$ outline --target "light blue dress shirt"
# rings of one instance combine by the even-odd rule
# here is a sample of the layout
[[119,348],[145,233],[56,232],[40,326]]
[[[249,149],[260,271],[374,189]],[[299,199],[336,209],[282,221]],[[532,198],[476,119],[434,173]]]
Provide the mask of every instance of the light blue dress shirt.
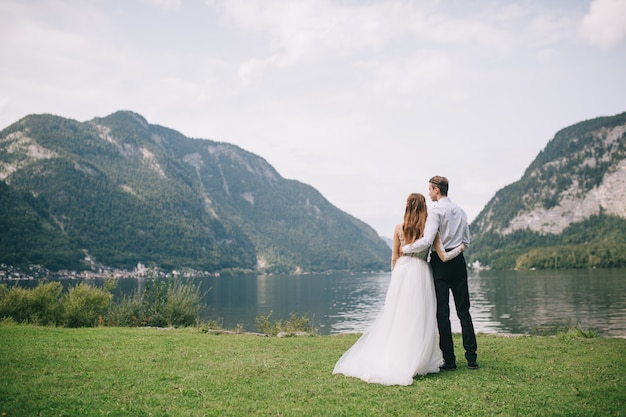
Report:
[[463,209],[454,203],[447,196],[439,199],[434,207],[429,211],[425,226],[423,237],[410,244],[403,246],[401,250],[405,253],[410,253],[419,252],[432,246],[436,236],[439,231],[442,245],[444,249],[448,250],[456,247],[463,243],[466,249],[470,244],[470,236],[469,227],[466,214]]

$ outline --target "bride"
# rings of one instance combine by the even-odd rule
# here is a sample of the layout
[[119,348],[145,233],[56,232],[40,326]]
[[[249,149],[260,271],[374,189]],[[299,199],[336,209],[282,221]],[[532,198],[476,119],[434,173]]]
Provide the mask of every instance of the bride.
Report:
[[[388,385],[412,385],[413,376],[439,372],[443,359],[439,344],[436,316],[436,297],[431,269],[426,260],[429,248],[420,253],[402,254],[400,247],[413,242],[422,236],[427,215],[427,208],[424,196],[418,193],[412,193],[407,199],[403,223],[396,226],[394,231],[391,266],[392,273],[383,308],[371,326],[343,356],[336,363],[333,373],[359,378],[367,382]],[[442,260],[447,261],[454,258],[464,250],[463,244],[449,252],[442,251],[438,234],[433,245]]]

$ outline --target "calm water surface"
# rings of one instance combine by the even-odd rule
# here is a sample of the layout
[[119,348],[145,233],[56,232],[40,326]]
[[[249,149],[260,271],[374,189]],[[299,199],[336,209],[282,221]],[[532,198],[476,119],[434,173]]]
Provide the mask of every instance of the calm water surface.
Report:
[[[471,311],[477,333],[524,334],[538,329],[569,325],[578,325],[585,329],[595,329],[603,336],[626,337],[626,269],[592,270],[508,271],[470,271],[469,283],[472,306]],[[233,329],[240,325],[247,331],[256,331],[256,317],[271,315],[270,320],[287,320],[292,312],[299,316],[307,314],[320,334],[332,334],[364,331],[372,323],[382,307],[391,273],[367,274],[336,273],[325,275],[240,276],[196,279],[190,281],[201,286],[207,308],[202,314],[205,320],[218,320],[224,328]],[[143,289],[146,280],[131,278],[119,280],[116,296]],[[452,308],[452,330],[460,333],[460,326]],[[74,281],[64,283],[65,287],[74,285]],[[37,285],[31,282],[18,285]]]
[[[522,334],[538,329],[566,325],[579,325],[584,328],[598,330],[601,335],[626,337],[626,269],[596,270],[516,271],[470,271],[469,283],[472,305],[471,310],[476,331],[485,333]],[[256,316],[271,314],[271,320],[286,320],[291,313],[310,316],[320,335],[364,331],[373,321],[382,307],[391,273],[367,274],[336,273],[327,275],[267,276],[238,276],[196,280],[206,292],[204,300],[208,307],[204,314],[204,319],[221,321],[224,328],[234,328],[239,324],[249,331],[255,331]],[[142,286],[137,279],[129,279],[119,283],[119,291],[129,292]],[[453,331],[460,332],[460,326],[452,308]]]

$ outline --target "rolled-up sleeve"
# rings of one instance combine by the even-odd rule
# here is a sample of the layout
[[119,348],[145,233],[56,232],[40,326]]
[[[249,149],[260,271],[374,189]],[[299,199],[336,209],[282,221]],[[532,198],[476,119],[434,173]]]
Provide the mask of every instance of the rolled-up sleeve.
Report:
[[470,246],[471,240],[470,234],[469,225],[466,220],[465,225],[465,226],[463,234],[463,242],[466,248]]

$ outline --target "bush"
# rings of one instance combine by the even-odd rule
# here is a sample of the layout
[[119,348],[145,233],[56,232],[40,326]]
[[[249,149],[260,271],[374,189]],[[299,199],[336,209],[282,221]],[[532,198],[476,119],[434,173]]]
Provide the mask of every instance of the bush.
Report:
[[61,300],[62,285],[57,282],[41,282],[35,288],[31,290],[16,286],[9,289],[5,284],[0,285],[0,317],[5,318],[10,317],[18,323],[29,323],[43,325],[57,325],[61,323],[63,314],[63,306]]
[[537,336],[555,336],[567,340],[575,338],[593,338],[598,337],[599,332],[596,330],[582,327],[580,323],[573,325],[569,323],[560,323],[552,326],[536,327],[533,328],[530,333]]
[[19,323],[29,323],[41,325],[64,325],[68,327],[87,327],[99,325],[124,326],[182,327],[196,324],[203,307],[200,286],[185,284],[179,281],[150,279],[142,295],[135,292],[132,296],[123,296],[119,303],[112,303],[113,296],[109,290],[115,287],[112,283],[105,283],[105,289],[93,287],[83,282],[72,288],[62,297],[62,285],[58,282],[43,282],[31,290],[16,286],[8,288],[6,284],[0,284],[0,319],[11,319]]
[[200,286],[185,284],[180,281],[149,279],[142,294],[134,293],[130,296],[124,296],[119,303],[115,304],[110,308],[106,318],[106,324],[114,326],[143,326],[166,327],[181,327],[195,325],[203,308]]
[[258,316],[256,319],[257,328],[260,332],[270,336],[275,336],[282,332],[292,335],[298,332],[301,332],[311,334],[315,334],[316,332],[307,314],[300,316],[294,313],[291,313],[288,321],[284,322],[281,320],[275,321],[271,321],[270,318],[272,314],[271,310],[267,316]]
[[7,288],[6,284],[2,284],[0,287],[0,317],[4,318],[11,317],[17,322],[20,323],[28,322],[30,314],[30,305],[28,293],[28,290],[20,287]]
[[168,326],[173,327],[189,326],[195,324],[200,314],[203,307],[201,302],[202,298],[199,286],[184,284],[179,281],[173,281],[168,287],[164,313]]
[[143,294],[141,295],[142,309],[142,325],[145,325],[157,327],[166,327],[168,324],[166,317],[166,307],[169,283],[169,281],[160,281],[156,279],[148,279]]
[[61,323],[64,311],[64,307],[61,301],[62,285],[58,282],[50,282],[46,283],[41,283],[30,292],[31,300],[31,315],[30,322],[41,325],[56,325]]
[[64,310],[64,324],[69,327],[84,327],[95,326],[103,323],[102,319],[106,313],[111,303],[113,297],[112,294],[104,290],[90,286],[84,283],[81,283],[75,287],[70,289],[68,293],[63,297]]
[[115,303],[111,305],[107,314],[105,323],[110,326],[125,327],[145,326],[143,307],[141,297],[135,292],[132,296],[126,295],[123,296],[119,303]]

